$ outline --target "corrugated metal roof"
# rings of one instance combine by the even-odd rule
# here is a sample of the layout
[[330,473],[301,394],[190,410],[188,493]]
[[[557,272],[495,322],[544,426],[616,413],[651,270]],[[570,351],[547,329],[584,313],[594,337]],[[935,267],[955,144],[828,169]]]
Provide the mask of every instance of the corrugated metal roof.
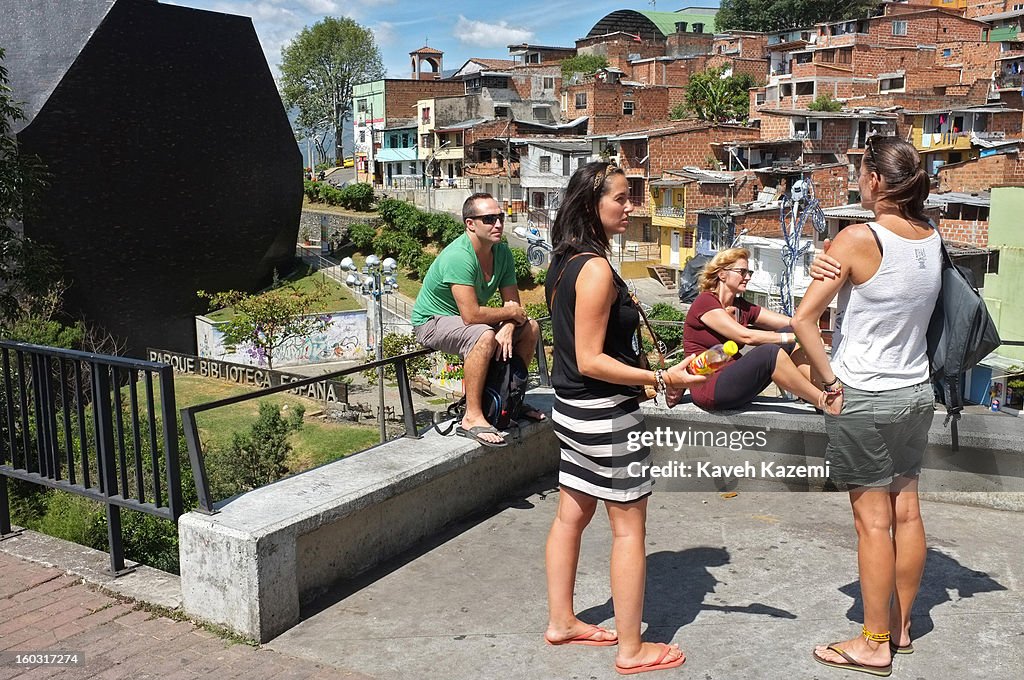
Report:
[[872,211],[862,207],[860,203],[837,206],[824,209],[823,212],[826,218],[874,219],[874,214]]
[[526,125],[546,129],[556,130],[569,129],[580,125],[584,122],[588,120],[589,116],[582,116],[566,123],[556,124],[547,124],[529,121],[516,121],[521,125]]
[[800,117],[824,119],[832,118],[837,119],[860,119],[871,118],[882,119],[888,121],[897,119],[897,114],[888,112],[876,111],[828,112],[823,112],[804,110],[766,109],[761,108],[760,112],[775,115],[794,117]]
[[980,206],[989,206],[991,202],[990,192],[984,191],[982,192],[947,192],[943,193],[929,194],[926,204],[941,206],[949,204],[962,204]]
[[1024,361],[1001,356],[996,353],[991,353],[979,362],[979,365],[994,369],[1000,373],[1000,377],[1015,375],[1024,373]]
[[488,122],[488,119],[482,118],[477,119],[471,119],[443,126],[439,126],[434,130],[437,132],[443,132],[463,130],[468,129],[485,122]]
[[1017,17],[1024,16],[1024,11],[1017,10],[1015,11],[1004,12],[981,16],[974,17],[975,20],[979,21],[990,22]]
[[1016,109],[998,106],[978,105],[979,106],[950,107],[938,109],[915,111],[908,110],[904,111],[904,115],[931,115],[955,112],[972,113],[1020,113],[1021,109]]
[[586,140],[527,140],[525,143],[545,149],[567,152],[588,152],[592,150],[592,143]]

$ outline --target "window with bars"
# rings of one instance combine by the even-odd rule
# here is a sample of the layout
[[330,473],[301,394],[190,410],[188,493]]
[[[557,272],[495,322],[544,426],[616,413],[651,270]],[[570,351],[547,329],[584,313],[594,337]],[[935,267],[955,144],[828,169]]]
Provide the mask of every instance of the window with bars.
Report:
[[541,172],[551,172],[551,156],[541,156],[539,165]]

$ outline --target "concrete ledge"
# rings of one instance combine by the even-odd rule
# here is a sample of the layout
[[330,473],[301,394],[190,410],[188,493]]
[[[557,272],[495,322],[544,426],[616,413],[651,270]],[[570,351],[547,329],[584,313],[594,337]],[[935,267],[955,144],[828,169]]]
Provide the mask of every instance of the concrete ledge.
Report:
[[[1014,418],[968,414],[961,419],[959,427],[960,451],[952,452],[950,428],[943,426],[945,411],[941,407],[935,415],[929,435],[929,446],[925,454],[920,487],[923,497],[995,509],[1024,511],[1024,453],[1020,444],[1024,436],[1024,424]],[[658,405],[644,404],[648,431],[660,427],[680,432],[764,433],[764,446],[731,449],[721,446],[653,446],[656,464],[710,462],[715,465],[735,465],[747,460],[792,465],[822,466],[827,442],[823,418],[806,405],[779,399],[762,398],[743,411],[706,412],[689,403],[683,403],[670,410]],[[829,487],[823,479],[777,479],[724,477],[716,479],[689,480],[665,479],[661,490],[814,490]]]
[[[340,581],[344,581],[438,533],[447,524],[494,505],[501,498],[557,467],[558,449],[550,424],[528,424],[508,436],[509,446],[498,449],[484,447],[459,436],[442,437],[432,430],[421,440],[397,440],[226,501],[217,515],[185,514],[179,524],[183,608],[189,614],[224,626],[264,643],[299,622],[300,608]],[[530,401],[545,409],[551,401],[547,396],[531,393]]]
[[80,577],[86,582],[95,585],[108,592],[135,600],[160,606],[171,610],[179,608],[182,602],[179,577],[153,568],[126,560],[126,567],[134,567],[134,571],[116,578],[109,571],[110,561],[109,554],[82,545],[25,529],[15,536],[0,541],[0,551]]

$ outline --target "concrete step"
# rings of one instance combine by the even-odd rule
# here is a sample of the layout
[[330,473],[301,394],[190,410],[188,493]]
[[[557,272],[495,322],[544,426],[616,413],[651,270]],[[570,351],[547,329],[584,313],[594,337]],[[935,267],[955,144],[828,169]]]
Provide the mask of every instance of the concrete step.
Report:
[[675,289],[676,286],[674,282],[674,278],[672,270],[664,266],[659,265],[651,267],[657,279],[668,289]]

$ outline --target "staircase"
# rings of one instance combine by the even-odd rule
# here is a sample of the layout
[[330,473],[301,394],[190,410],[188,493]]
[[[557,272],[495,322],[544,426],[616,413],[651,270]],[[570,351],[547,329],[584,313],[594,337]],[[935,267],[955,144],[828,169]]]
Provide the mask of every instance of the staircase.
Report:
[[651,266],[650,268],[654,275],[665,288],[671,290],[676,289],[675,278],[675,272],[676,271],[662,265]]

